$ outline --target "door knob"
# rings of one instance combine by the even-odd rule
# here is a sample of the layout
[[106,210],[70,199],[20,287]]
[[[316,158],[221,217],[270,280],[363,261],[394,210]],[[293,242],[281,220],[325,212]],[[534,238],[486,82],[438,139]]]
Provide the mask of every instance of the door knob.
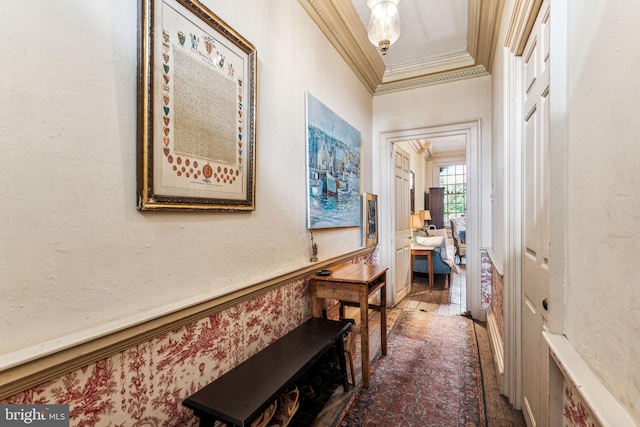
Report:
[[544,298],[542,302],[542,305],[545,310],[548,310],[548,298]]

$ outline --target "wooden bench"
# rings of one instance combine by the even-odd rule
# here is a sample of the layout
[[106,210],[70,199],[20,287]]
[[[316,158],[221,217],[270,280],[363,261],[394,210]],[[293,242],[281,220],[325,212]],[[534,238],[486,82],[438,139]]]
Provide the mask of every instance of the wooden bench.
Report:
[[349,330],[352,320],[331,320],[319,318],[312,318],[250,358],[193,394],[182,402],[184,406],[193,410],[195,416],[199,417],[201,426],[213,426],[216,420],[238,426],[248,426],[285,390],[295,383],[312,365],[332,348],[336,346],[344,390],[348,390],[347,376],[342,336]]

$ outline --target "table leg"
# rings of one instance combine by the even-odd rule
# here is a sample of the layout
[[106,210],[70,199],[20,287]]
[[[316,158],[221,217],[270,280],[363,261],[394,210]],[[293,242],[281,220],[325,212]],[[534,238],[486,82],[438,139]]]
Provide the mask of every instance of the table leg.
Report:
[[411,258],[411,286],[414,282],[414,270],[413,266],[414,260],[414,256],[412,253]]
[[343,387],[345,392],[349,391],[349,386],[347,374],[345,355],[345,351],[343,338],[341,335],[336,342],[339,364],[343,380]]
[[386,272],[383,278],[385,285],[382,286],[380,290],[381,293],[380,302],[381,300],[380,313],[381,335],[381,353],[386,356],[387,352],[387,322],[386,301]]
[[214,426],[216,422],[216,418],[212,417],[207,414],[196,414],[194,411],[194,415],[196,415],[199,419],[199,427],[209,427]]
[[311,306],[312,312],[312,316],[317,318],[321,318],[322,316],[322,311],[321,302],[317,296],[317,290],[316,286],[313,282],[311,285],[311,296],[312,308]]
[[360,332],[361,342],[362,381],[364,389],[369,387],[370,368],[369,345],[368,316],[368,286],[360,286],[360,296],[359,294],[361,321],[361,334]]
[[430,292],[432,291],[434,284],[434,278],[433,255],[433,251],[428,251],[427,254],[428,261],[429,279],[429,284]]

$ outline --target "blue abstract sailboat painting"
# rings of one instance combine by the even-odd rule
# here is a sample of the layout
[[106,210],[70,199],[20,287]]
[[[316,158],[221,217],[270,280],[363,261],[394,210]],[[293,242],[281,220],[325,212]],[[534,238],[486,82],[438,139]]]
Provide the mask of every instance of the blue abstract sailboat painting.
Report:
[[354,128],[309,93],[306,94],[307,181],[308,190],[307,203],[307,228],[313,229],[360,226],[360,157],[361,133]]

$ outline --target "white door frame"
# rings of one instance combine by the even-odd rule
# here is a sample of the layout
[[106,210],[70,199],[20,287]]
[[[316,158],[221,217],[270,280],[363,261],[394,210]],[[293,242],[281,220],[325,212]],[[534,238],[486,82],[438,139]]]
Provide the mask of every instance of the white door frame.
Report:
[[518,90],[521,86],[520,57],[511,55],[505,61],[505,74],[510,82],[505,91],[505,112],[509,116],[504,118],[508,125],[504,135],[504,173],[505,177],[504,184],[505,204],[504,219],[505,252],[503,297],[504,303],[504,393],[516,409],[520,409],[521,399],[521,294],[522,290],[521,281],[521,260],[520,256],[522,241],[522,200],[521,193],[522,183],[521,166],[522,162],[521,143],[521,127],[520,123],[521,111],[521,98]]
[[[466,142],[467,194],[467,210],[476,214],[467,214],[467,234],[466,241],[467,249],[466,262],[467,277],[466,306],[474,318],[485,321],[485,309],[481,307],[480,240],[481,209],[480,200],[481,158],[480,154],[481,138],[481,120],[473,121],[433,126],[414,129],[384,132],[380,133],[379,145],[380,153],[380,195],[379,199],[380,229],[380,258],[383,265],[388,265],[391,273],[388,277],[395,278],[394,241],[394,226],[395,222],[393,204],[393,143],[402,141],[439,136],[464,135]],[[388,300],[391,305],[395,305],[396,282],[392,282],[387,292]]]
[[[508,51],[505,55],[504,74],[508,83],[504,89],[505,117],[504,141],[505,213],[505,243],[504,310],[505,380],[503,393],[518,410],[522,399],[521,381],[521,268],[520,263],[522,215],[521,208],[521,165],[522,160],[521,145],[520,106],[521,68],[519,55],[528,37],[527,28],[532,25],[543,0],[519,3],[512,15],[506,45]],[[550,225],[550,246],[555,249],[550,253],[549,270],[549,332],[559,334],[563,332],[566,279],[566,196],[567,191],[566,170],[567,159],[566,146],[568,125],[566,120],[567,100],[567,42],[568,0],[561,0],[550,3],[551,17],[550,43],[553,47],[550,51],[551,56],[550,83],[552,90],[550,138],[553,142],[550,146],[550,176],[554,183],[550,195],[549,205],[551,218]],[[549,410],[553,420],[562,412],[561,402],[552,402]]]

